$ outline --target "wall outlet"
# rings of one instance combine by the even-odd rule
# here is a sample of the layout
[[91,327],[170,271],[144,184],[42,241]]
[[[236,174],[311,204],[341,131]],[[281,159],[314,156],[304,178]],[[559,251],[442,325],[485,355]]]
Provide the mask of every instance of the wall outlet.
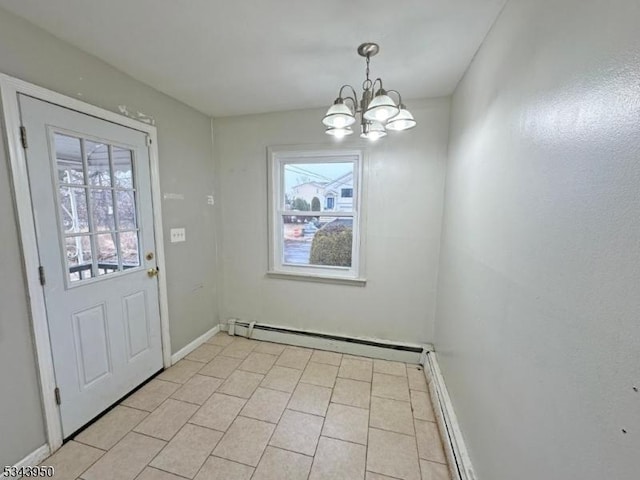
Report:
[[171,243],[185,242],[186,240],[186,235],[185,228],[172,228],[170,232],[171,239]]
[[214,196],[212,195],[207,195],[207,204],[213,206],[214,204]]

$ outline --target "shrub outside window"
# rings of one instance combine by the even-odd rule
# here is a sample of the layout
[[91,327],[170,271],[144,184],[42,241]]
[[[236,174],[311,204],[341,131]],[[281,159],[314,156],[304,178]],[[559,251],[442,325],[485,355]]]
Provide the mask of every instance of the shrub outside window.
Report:
[[358,150],[309,150],[269,149],[269,195],[270,259],[269,272],[329,279],[362,279],[361,237],[361,204],[362,152]]

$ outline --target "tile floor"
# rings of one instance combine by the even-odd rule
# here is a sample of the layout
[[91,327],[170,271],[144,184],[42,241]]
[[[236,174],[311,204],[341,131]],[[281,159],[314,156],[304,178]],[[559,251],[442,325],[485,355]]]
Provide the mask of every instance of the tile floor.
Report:
[[69,442],[42,464],[55,466],[57,480],[250,480],[373,480],[396,479],[419,480],[446,480],[450,478],[423,372],[415,365],[352,356],[231,337],[223,333],[217,335],[172,367],[162,373]]

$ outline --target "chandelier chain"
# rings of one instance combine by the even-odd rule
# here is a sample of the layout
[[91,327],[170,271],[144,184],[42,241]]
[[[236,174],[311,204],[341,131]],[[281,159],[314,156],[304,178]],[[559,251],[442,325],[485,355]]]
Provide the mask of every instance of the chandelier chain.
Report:
[[367,55],[366,60],[366,79],[369,80],[370,68],[370,57],[371,56]]
[[372,87],[372,83],[370,79],[370,55],[366,55],[366,79],[363,83],[362,86],[363,90],[368,90]]

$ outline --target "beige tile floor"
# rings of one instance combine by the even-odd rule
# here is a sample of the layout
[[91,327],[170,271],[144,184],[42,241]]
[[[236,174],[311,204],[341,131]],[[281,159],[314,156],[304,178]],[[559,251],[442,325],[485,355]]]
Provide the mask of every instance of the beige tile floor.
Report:
[[405,479],[410,480],[449,480],[445,457],[423,373],[418,366],[256,341],[219,334],[152,380],[66,444],[42,464],[55,466],[57,480],[184,480],[361,480]]

